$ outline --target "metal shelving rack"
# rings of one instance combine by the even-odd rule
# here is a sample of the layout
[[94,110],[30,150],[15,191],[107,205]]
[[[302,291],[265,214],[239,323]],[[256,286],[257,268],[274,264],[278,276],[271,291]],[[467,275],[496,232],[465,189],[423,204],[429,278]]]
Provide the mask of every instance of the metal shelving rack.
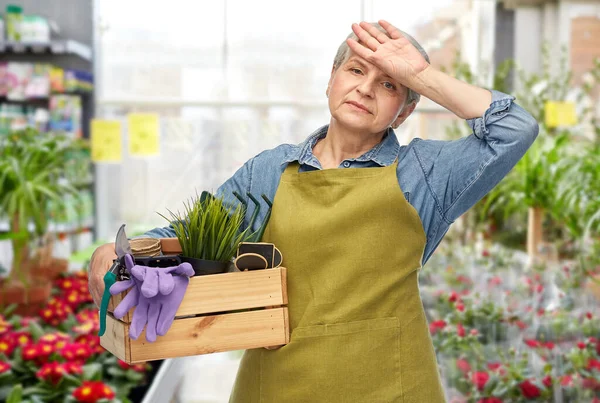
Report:
[[[93,72],[93,52],[91,47],[75,40],[63,39],[58,39],[45,43],[28,43],[5,41],[0,43],[0,62],[48,63],[66,69],[71,68]],[[90,180],[75,186],[82,188],[87,188],[91,190],[94,201],[94,219],[87,219],[75,224],[50,223],[49,232],[62,233],[73,236],[82,230],[91,230],[95,233],[95,220],[96,214],[94,168],[90,169]],[[94,113],[94,99],[93,92],[67,92],[63,94],[80,96],[82,103],[82,131],[84,139],[90,139],[90,123]],[[0,95],[0,102],[24,105],[49,106],[50,96],[23,100],[11,100]],[[0,220],[0,233],[9,231],[9,224],[7,220]],[[71,243],[74,253],[77,248],[77,241],[71,236]],[[31,223],[29,230],[34,230]]]

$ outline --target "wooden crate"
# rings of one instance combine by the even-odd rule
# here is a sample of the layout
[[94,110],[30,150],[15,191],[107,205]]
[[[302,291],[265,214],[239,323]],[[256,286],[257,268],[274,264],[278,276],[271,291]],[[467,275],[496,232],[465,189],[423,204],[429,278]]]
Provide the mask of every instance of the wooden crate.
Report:
[[[172,325],[166,336],[158,336],[154,343],[147,342],[144,331],[136,341],[129,338],[129,326],[134,309],[118,321],[110,312],[107,317],[106,331],[100,340],[102,346],[123,361],[131,363],[236,350],[266,347],[287,344],[289,340],[289,328],[286,285],[286,268],[280,268],[241,272],[235,272],[192,277]],[[163,254],[175,254],[181,252],[176,238],[161,239]],[[112,312],[126,294],[124,293],[112,297],[108,311]]]

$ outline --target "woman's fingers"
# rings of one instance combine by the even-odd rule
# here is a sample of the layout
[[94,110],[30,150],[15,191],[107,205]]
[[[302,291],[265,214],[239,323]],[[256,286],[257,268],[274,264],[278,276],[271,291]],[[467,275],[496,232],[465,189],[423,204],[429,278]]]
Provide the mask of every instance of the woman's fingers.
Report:
[[361,22],[359,25],[381,44],[385,43],[391,40],[385,33],[381,31],[371,24],[366,22]]
[[384,20],[380,20],[378,21],[382,28],[383,28],[389,33],[391,38],[394,39],[398,39],[403,37],[403,36],[399,29],[398,29],[388,22]]
[[362,43],[369,49],[374,52],[376,51],[381,43],[376,39],[372,36],[364,29],[358,24],[354,23],[352,26],[353,31]]

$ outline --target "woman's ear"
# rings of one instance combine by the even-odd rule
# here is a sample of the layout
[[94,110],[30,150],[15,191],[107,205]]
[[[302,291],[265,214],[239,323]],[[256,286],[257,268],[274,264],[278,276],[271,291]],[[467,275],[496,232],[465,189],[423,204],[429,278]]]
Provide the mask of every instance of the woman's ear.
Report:
[[392,129],[397,129],[412,113],[416,107],[416,103],[414,101],[409,104],[403,107],[398,116],[391,125]]

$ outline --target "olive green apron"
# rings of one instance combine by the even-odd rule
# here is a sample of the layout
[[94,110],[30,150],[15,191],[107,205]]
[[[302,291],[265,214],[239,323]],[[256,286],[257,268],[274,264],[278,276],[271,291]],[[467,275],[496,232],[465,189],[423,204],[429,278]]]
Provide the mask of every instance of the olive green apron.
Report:
[[396,174],[397,162],[387,167],[334,169],[298,172],[299,164],[295,162],[288,165],[282,176],[274,201],[271,218],[262,241],[275,243],[283,254],[283,266],[287,267],[288,306],[291,336],[288,344],[276,350],[258,349],[246,350],[242,358],[230,399],[230,403],[369,402],[439,403],[445,401],[433,348],[418,288],[418,274],[426,240],[422,224],[415,209],[407,202],[399,186]]

